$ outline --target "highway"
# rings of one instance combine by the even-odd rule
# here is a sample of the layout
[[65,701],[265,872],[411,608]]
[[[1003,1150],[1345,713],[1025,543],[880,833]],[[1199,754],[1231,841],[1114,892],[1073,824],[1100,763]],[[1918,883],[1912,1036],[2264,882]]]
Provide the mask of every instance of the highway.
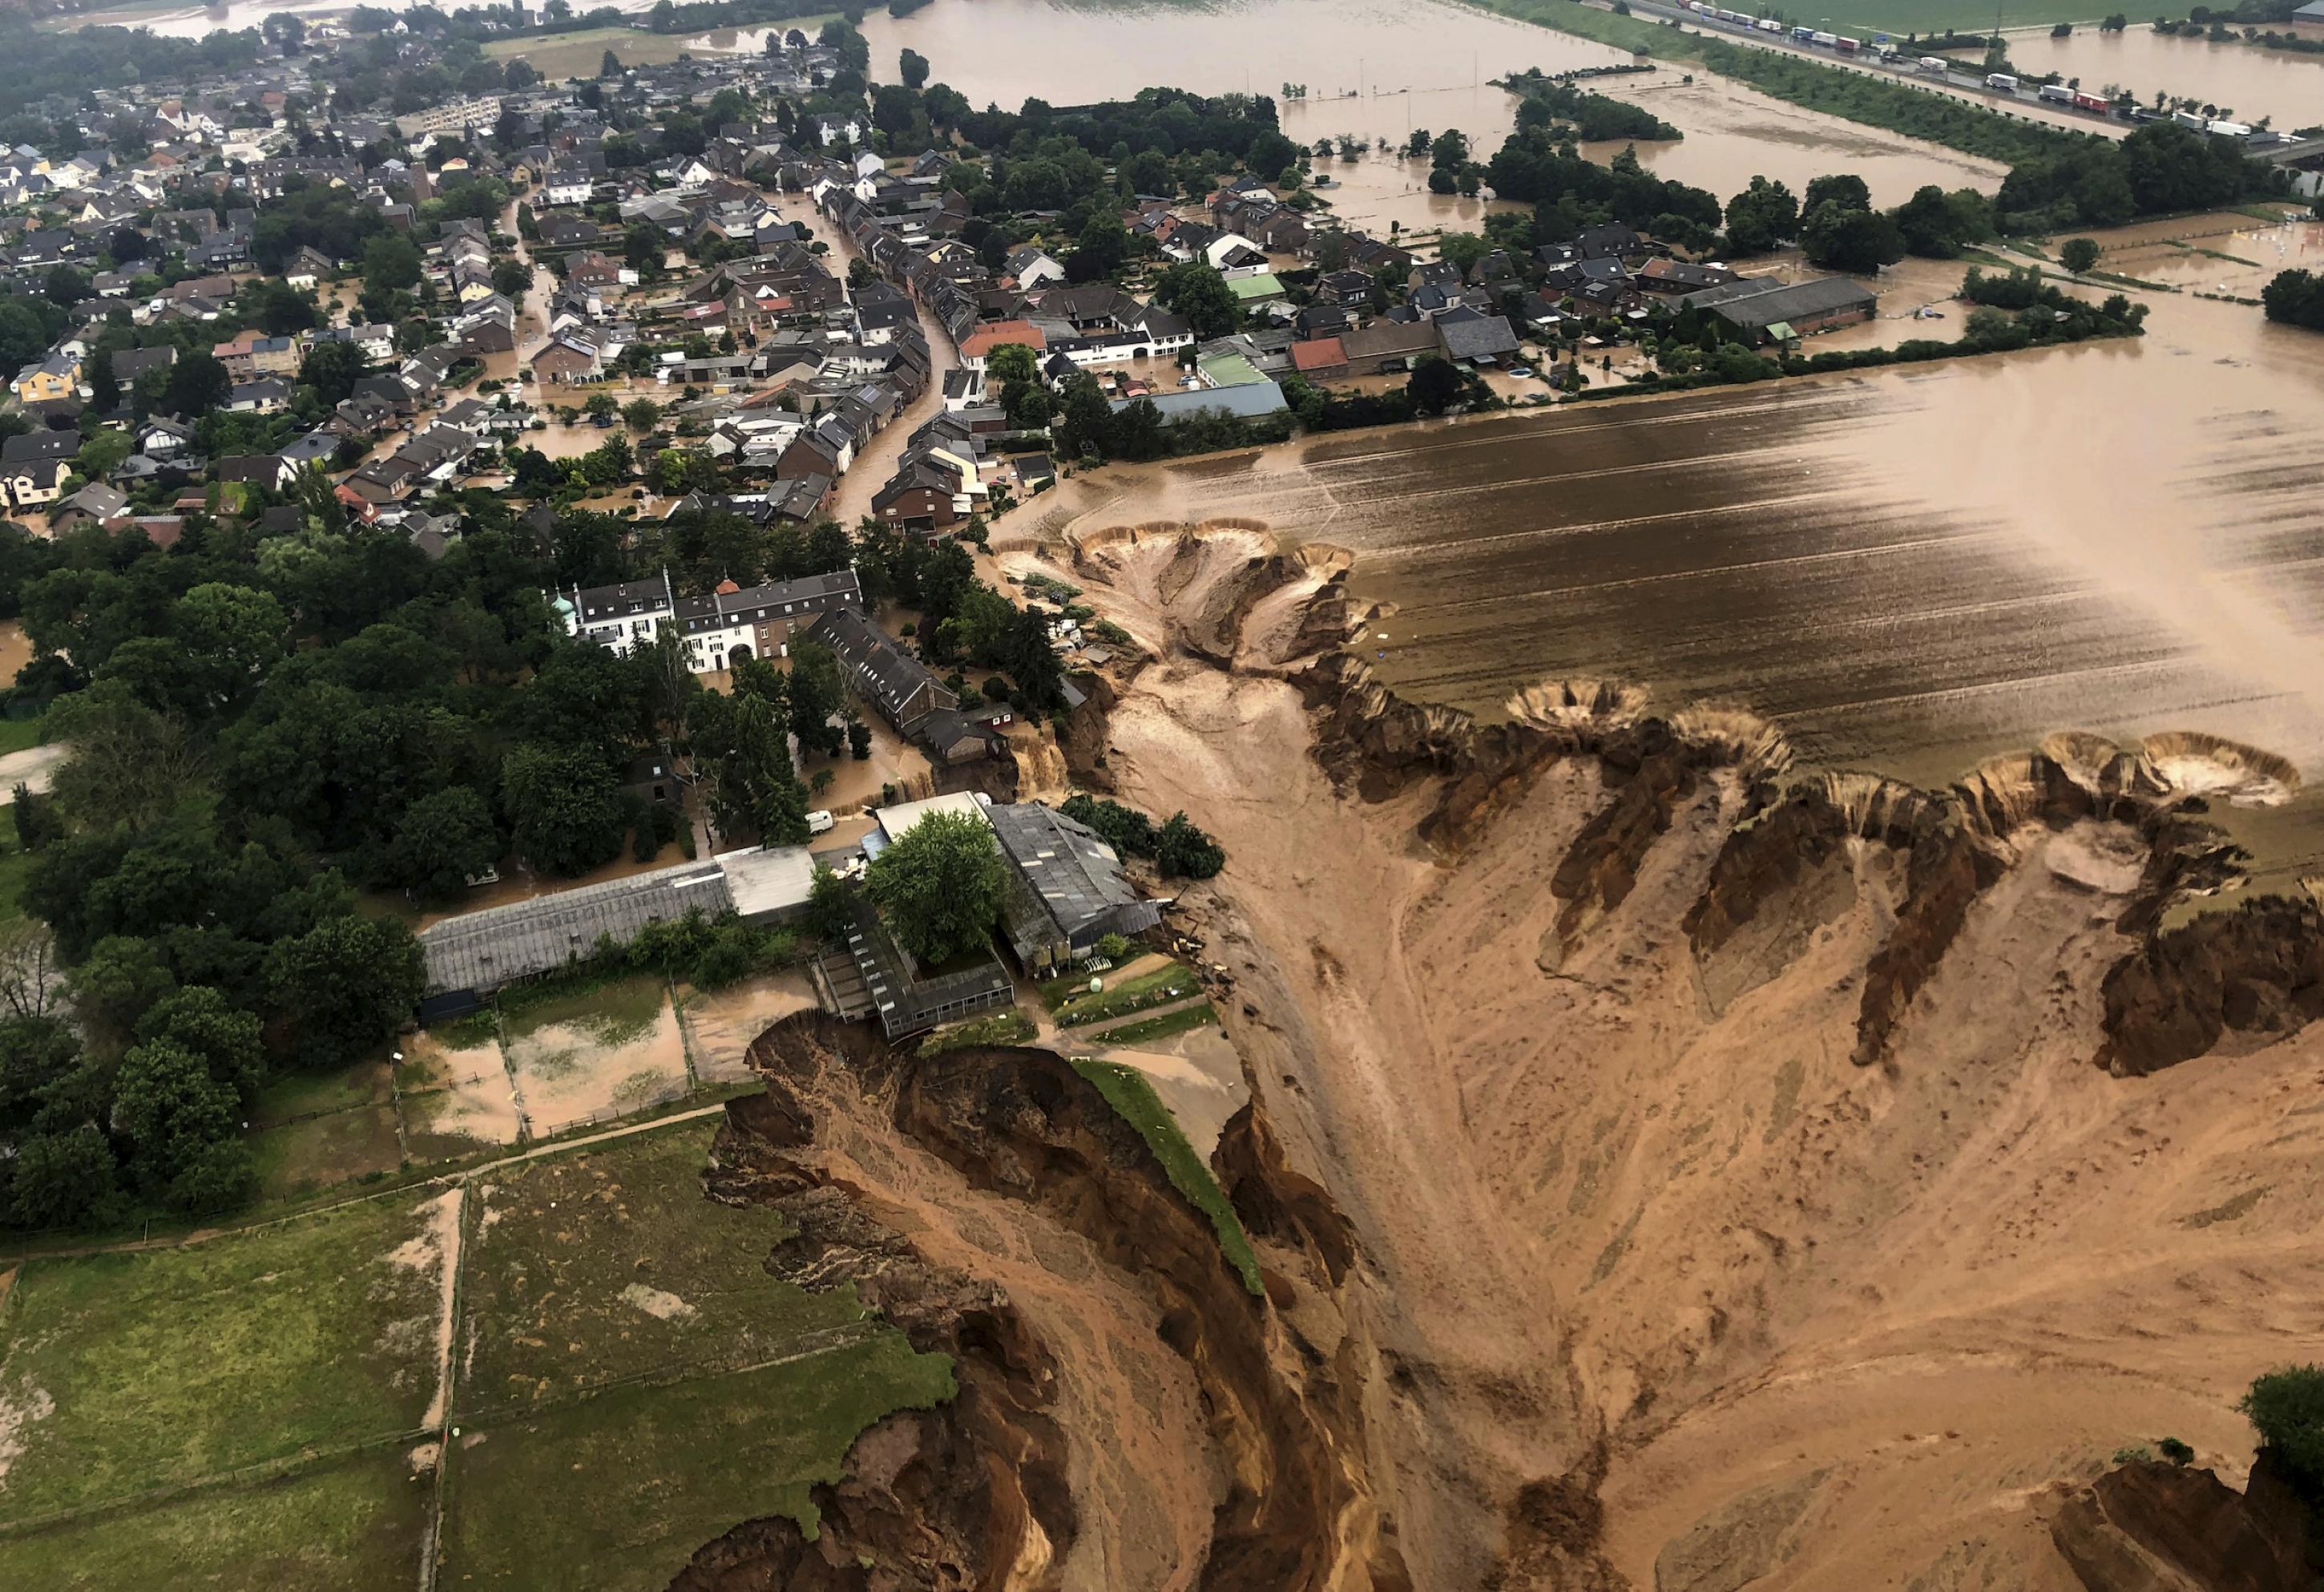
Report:
[[2014,92],[1988,88],[1981,72],[1959,68],[1941,78],[1921,71],[1914,47],[1896,42],[1893,47],[1908,51],[1904,59],[1892,66],[1881,63],[1872,52],[1878,47],[1868,37],[1862,41],[1863,53],[1854,57],[1840,55],[1831,49],[1797,42],[1787,34],[1740,30],[1657,0],[1629,0],[1631,14],[1685,23],[1703,35],[1749,47],[1802,56],[1825,65],[1858,71],[1933,93],[1946,93],[1997,112],[2066,131],[2080,131],[2119,139],[2135,125],[2109,116],[2078,111],[2041,100],[2031,86]]

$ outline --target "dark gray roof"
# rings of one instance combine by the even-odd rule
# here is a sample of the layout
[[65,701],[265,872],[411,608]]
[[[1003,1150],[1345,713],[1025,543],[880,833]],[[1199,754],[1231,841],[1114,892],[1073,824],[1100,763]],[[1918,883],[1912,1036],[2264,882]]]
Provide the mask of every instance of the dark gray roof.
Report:
[[825,614],[814,625],[812,638],[831,647],[849,684],[878,704],[892,723],[899,721],[911,698],[924,686],[935,686],[941,705],[951,707],[952,699],[921,662],[904,653],[884,633],[852,608],[840,608]]
[[1855,308],[1871,308],[1877,297],[1862,285],[1846,277],[1829,277],[1789,284],[1770,283],[1762,279],[1748,279],[1686,295],[1682,302],[1688,306],[1711,310],[1735,326],[1759,330],[1780,321],[1827,314]]
[[1134,935],[1159,922],[1159,903],[1139,898],[1123,875],[1118,855],[1095,831],[1041,803],[990,806],[986,812],[1014,875],[1008,921],[1010,939],[1021,959],[1029,959],[1037,947],[1062,939],[1080,951],[1111,931]]
[[1439,316],[1435,323],[1447,356],[1456,360],[1502,356],[1515,352],[1518,347],[1517,337],[1504,316]]
[[429,995],[467,989],[480,994],[556,969],[593,952],[601,935],[623,944],[650,922],[678,919],[692,908],[715,918],[733,906],[725,875],[715,859],[703,860],[447,919],[419,933]]

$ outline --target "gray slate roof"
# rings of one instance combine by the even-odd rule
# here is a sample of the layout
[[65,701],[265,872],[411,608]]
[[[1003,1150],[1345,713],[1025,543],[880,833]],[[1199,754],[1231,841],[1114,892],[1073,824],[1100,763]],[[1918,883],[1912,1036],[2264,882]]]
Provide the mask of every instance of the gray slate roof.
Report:
[[1856,282],[1845,277],[1827,277],[1790,284],[1773,284],[1762,279],[1749,279],[1686,295],[1681,302],[1691,307],[1711,310],[1738,327],[1757,330],[1779,322],[1874,305],[1875,294]]
[[1013,893],[1008,915],[1010,939],[1021,959],[1029,959],[1036,946],[1061,938],[1077,950],[1085,949],[1106,933],[1136,934],[1160,921],[1160,904],[1139,898],[1123,875],[1118,855],[1101,837],[1083,824],[1038,802],[991,806],[986,811],[1000,844],[1023,889]]

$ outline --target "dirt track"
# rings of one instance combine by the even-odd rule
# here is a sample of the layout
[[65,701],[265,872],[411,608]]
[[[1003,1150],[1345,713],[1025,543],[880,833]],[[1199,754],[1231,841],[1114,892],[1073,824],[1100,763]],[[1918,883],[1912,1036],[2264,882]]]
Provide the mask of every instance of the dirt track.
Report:
[[[1303,700],[1265,660],[1283,647],[1296,598],[1232,592],[1266,539],[1232,528],[1192,553],[1167,536],[1095,538],[1073,578],[1166,658],[1139,677],[1112,713],[1107,770],[1126,801],[1197,814],[1231,858],[1206,912],[1210,956],[1230,964],[1245,1006],[1227,1015],[1276,1124],[1358,1229],[1363,1263],[1351,1310],[1370,1342],[1372,1468],[1419,1585],[1479,1585],[1499,1560],[1511,1585],[1736,1586],[1779,1564],[1786,1587],[2074,1586],[2045,1528],[2064,1482],[2093,1475],[2116,1449],[2176,1435],[2231,1479],[2247,1465],[2251,1438],[2232,1403],[2255,1372],[2312,1353],[2312,1324],[2324,1306],[2324,1191],[2312,1171],[2322,1121],[2295,1114],[2324,1078],[2324,1041],[2308,1036],[2126,1079],[2098,1070],[2100,980],[2134,946],[2115,926],[2144,847],[2118,824],[2028,829],[1897,1028],[1886,1066],[1851,1064],[1863,969],[1892,924],[1904,884],[1897,855],[1856,840],[1817,881],[1796,932],[1698,956],[1681,928],[1738,811],[1732,777],[1702,781],[1646,852],[1635,889],[1600,920],[1562,936],[1549,875],[1608,793],[1587,761],[1558,762],[1451,867],[1414,838],[1429,790],[1374,802],[1336,790],[1315,761]],[[1241,625],[1232,673],[1186,652],[1230,611]]]

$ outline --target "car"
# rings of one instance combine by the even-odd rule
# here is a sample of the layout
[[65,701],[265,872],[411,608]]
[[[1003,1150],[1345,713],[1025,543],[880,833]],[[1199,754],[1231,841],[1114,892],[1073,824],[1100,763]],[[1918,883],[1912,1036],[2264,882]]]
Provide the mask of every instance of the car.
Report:
[[1531,366],[1515,366],[1510,367],[1508,373],[1511,376],[1520,378],[1528,378],[1533,376],[1535,373]]
[[807,823],[811,834],[821,834],[831,830],[835,825],[834,814],[826,810],[816,810],[806,813]]

